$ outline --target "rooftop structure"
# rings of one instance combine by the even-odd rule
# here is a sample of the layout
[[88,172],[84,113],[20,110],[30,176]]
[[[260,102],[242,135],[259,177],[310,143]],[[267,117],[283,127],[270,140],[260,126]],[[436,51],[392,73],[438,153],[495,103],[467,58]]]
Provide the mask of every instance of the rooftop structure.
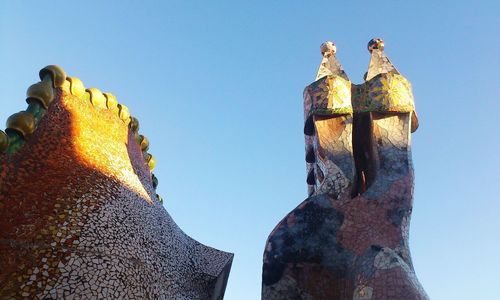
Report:
[[8,118],[6,131],[0,131],[0,287],[0,298],[5,299],[108,299],[112,298],[143,299],[222,299],[234,255],[202,245],[185,234],[175,223],[163,206],[161,197],[155,193],[158,181],[152,173],[156,163],[154,157],[148,153],[149,143],[147,138],[139,133],[139,122],[111,93],[103,93],[94,88],[86,88],[78,78],[68,77],[62,69],[56,66],[47,66],[40,71],[40,81],[27,89],[28,108]]
[[428,299],[414,272],[408,242],[409,225],[412,208],[414,175],[411,159],[411,133],[417,129],[418,125],[410,83],[396,69],[384,52],[384,42],[380,39],[373,39],[367,44],[371,57],[364,84],[352,84],[336,57],[336,45],[329,41],[320,46],[323,57],[315,81],[304,90],[304,106],[307,179],[309,197],[287,215],[269,235],[264,253],[263,266],[262,299]]

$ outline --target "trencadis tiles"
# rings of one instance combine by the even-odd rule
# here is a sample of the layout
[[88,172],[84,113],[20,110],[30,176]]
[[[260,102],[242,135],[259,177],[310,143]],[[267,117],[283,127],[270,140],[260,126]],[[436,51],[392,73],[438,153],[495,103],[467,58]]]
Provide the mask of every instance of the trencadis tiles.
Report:
[[155,158],[148,152],[149,140],[139,133],[139,122],[111,93],[103,93],[95,88],[86,88],[78,78],[68,77],[62,69],[56,66],[48,66],[40,71],[40,81],[28,88],[27,95],[28,109],[8,117],[6,130],[0,133],[0,298],[7,299],[222,299],[234,255],[202,245],[185,234],[176,224],[162,205],[160,197],[155,190],[159,180],[151,173],[155,166]]
[[262,299],[428,299],[414,272],[408,244],[408,228],[412,209],[414,176],[411,159],[411,133],[417,129],[418,125],[410,83],[397,70],[384,53],[384,42],[380,39],[372,39],[367,46],[371,57],[364,84],[352,84],[336,57],[336,45],[329,41],[320,46],[323,57],[315,81],[305,88],[304,95],[304,104],[307,181],[309,197],[287,215],[269,235],[264,253],[263,266]]

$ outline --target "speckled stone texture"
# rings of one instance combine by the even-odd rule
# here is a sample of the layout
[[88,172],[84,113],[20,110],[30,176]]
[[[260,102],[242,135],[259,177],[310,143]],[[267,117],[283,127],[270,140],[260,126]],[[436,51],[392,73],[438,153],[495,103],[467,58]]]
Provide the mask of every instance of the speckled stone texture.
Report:
[[[414,174],[412,169],[410,144],[414,113],[413,98],[409,84],[391,84],[386,78],[396,78],[398,82],[406,83],[406,79],[396,73],[395,68],[384,64],[390,63],[384,54],[377,50],[372,54],[372,65],[378,68],[369,72],[371,80],[361,85],[352,85],[352,109],[346,108],[345,101],[326,101],[333,98],[344,99],[346,93],[333,85],[327,85],[318,92],[314,90],[326,77],[320,78],[304,92],[307,176],[310,197],[293,210],[274,228],[267,240],[263,260],[262,300],[277,299],[429,299],[415,275],[411,259],[408,242],[409,225],[412,207]],[[326,75],[347,79],[341,68],[337,67]],[[373,62],[385,58],[380,64]],[[331,65],[339,66],[338,61]]]
[[129,128],[110,110],[100,109],[59,89],[59,93],[38,125],[37,129],[22,148],[12,155],[0,154],[0,299],[222,299],[230,269],[233,255],[200,244],[181,231],[158,200],[152,185],[150,170],[144,161],[140,147]]

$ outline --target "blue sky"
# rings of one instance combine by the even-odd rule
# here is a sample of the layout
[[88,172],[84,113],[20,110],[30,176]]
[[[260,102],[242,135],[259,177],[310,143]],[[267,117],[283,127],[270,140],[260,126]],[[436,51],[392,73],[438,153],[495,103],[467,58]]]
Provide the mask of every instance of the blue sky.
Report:
[[140,121],[141,132],[149,138],[152,152],[158,161],[155,173],[159,179],[159,192],[165,200],[165,207],[184,231],[204,244],[236,253],[226,293],[226,299],[260,299],[261,257],[267,236],[280,219],[306,198],[302,102],[302,89],[313,80],[320,60],[319,45],[326,40],[335,40],[338,50],[337,56],[353,82],[360,83],[370,60],[365,44],[373,37],[382,37],[386,43],[386,52],[398,69],[412,82],[421,126],[413,136],[413,155],[416,172],[415,201],[411,226],[410,244],[415,267],[420,280],[432,299],[493,299],[497,297],[500,278],[500,196],[498,179],[500,175],[498,112],[500,108],[499,69],[500,1],[249,1],[237,3],[232,1],[4,1],[0,2],[0,116],[3,123],[10,114],[25,109],[25,90],[38,79],[38,70],[48,64],[59,64],[71,76],[79,77],[86,85],[114,93]]

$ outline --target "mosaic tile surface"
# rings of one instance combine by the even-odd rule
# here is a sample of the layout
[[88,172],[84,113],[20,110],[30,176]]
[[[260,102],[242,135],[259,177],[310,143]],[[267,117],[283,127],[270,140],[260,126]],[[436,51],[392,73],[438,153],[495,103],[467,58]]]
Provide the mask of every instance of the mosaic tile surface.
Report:
[[[411,159],[411,135],[418,127],[410,84],[395,68],[385,54],[383,40],[375,39],[368,44],[371,59],[365,82],[359,85],[351,84],[335,55],[336,47],[330,41],[320,47],[324,57],[314,83],[306,87],[304,94],[306,161],[307,178],[309,197],[287,215],[269,235],[264,253],[263,264],[262,299],[429,299],[414,273],[408,243],[409,225],[412,207],[414,174]],[[350,93],[346,93],[345,86],[351,86]],[[345,84],[331,84],[337,81]]]
[[78,79],[65,76],[62,70],[51,66],[41,71],[41,84],[28,90],[28,114],[34,117],[34,124],[24,113],[8,119],[6,132],[7,140],[0,149],[0,218],[0,299],[222,299],[234,255],[202,245],[182,232],[162,205],[155,191],[157,180],[153,179],[154,157],[148,154],[148,139],[138,133],[139,122],[129,114],[126,106],[118,104],[114,96],[95,89],[85,89]]

